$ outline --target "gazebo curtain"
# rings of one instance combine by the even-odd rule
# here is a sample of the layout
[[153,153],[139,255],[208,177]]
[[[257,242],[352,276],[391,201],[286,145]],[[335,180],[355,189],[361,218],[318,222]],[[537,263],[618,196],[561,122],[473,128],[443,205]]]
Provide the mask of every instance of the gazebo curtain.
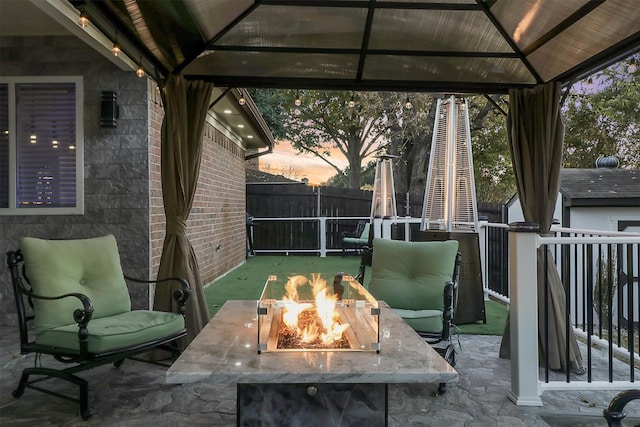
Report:
[[[519,197],[525,221],[539,224],[542,235],[550,232],[556,201],[560,186],[560,175],[564,129],[560,113],[561,83],[553,82],[530,89],[513,89],[509,91],[509,114],[507,118],[509,144]],[[550,369],[563,370],[567,367],[567,341],[569,353],[568,366],[572,372],[583,372],[582,359],[573,330],[569,322],[566,306],[565,292],[550,250],[546,248],[547,254],[547,267],[545,272],[545,249],[541,248],[537,250],[537,273],[539,342],[542,356],[547,355]],[[508,320],[500,349],[500,357],[508,358],[510,337]],[[546,298],[548,310],[545,306],[545,274],[549,283]],[[545,337],[548,324],[548,346]],[[569,340],[566,339],[568,329]]]
[[[186,223],[192,207],[198,179],[201,160],[203,130],[213,85],[202,81],[188,81],[179,75],[170,75],[166,82],[163,95],[165,115],[162,126],[161,145],[161,173],[163,198],[166,220],[166,232],[158,274],[159,279],[176,276],[186,278],[190,283],[192,292],[186,308],[187,342],[181,344],[186,346],[209,321],[209,314],[195,254],[186,234]],[[174,289],[159,286],[156,290],[153,309],[167,311],[177,311],[172,296]]]

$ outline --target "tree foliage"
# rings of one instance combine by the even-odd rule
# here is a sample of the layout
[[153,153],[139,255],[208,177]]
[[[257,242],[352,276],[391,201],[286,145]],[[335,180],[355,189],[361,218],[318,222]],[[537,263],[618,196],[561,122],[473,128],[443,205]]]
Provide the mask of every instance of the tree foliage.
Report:
[[[394,165],[394,178],[397,192],[420,197],[424,195],[436,107],[436,98],[427,94],[410,94],[411,108],[406,108],[407,94],[380,92],[344,92],[309,90],[301,91],[260,89],[251,92],[259,109],[277,139],[289,139],[296,150],[313,154],[334,168],[337,174],[328,181],[331,185],[354,188],[360,188],[372,181],[376,169],[372,157],[381,152],[399,156]],[[563,110],[565,126],[565,142],[564,167],[592,167],[599,156],[617,155],[624,167],[640,168],[640,86],[640,72],[629,73],[627,60],[591,76],[595,84],[588,86],[585,81],[573,86],[568,94]],[[478,201],[504,203],[517,191],[509,152],[505,111],[508,111],[508,96],[468,96],[476,192]],[[334,161],[337,153],[348,161],[348,167],[342,170]],[[302,104],[295,106],[296,95],[300,98]],[[355,106],[348,106],[352,96]],[[636,62],[640,61],[640,55],[636,55]]]
[[[565,141],[564,167],[575,168],[593,168],[595,160],[601,156],[615,156],[619,158],[622,167],[633,168],[640,168],[640,71],[629,72],[628,62],[625,60],[598,73],[572,87],[564,105]],[[640,55],[635,55],[636,62],[640,61]]]
[[469,105],[472,150],[474,166],[474,172],[477,200],[485,202],[502,203],[506,202],[516,191],[515,179],[509,152],[505,112],[508,108],[508,100],[506,96],[491,96],[492,100],[501,108],[497,109],[485,96],[473,96],[468,99]]
[[[362,184],[362,166],[374,156],[385,151],[393,133],[403,126],[397,123],[408,123],[405,114],[404,100],[400,95],[375,92],[363,92],[353,93],[338,91],[305,90],[301,91],[286,90],[276,91],[257,89],[251,92],[261,113],[265,118],[268,124],[277,123],[272,129],[276,138],[287,138],[296,150],[313,154],[333,168],[343,181],[347,179],[349,188],[360,188]],[[348,167],[342,170],[333,157],[338,153],[348,161]],[[300,105],[295,105],[296,98],[300,99]]]

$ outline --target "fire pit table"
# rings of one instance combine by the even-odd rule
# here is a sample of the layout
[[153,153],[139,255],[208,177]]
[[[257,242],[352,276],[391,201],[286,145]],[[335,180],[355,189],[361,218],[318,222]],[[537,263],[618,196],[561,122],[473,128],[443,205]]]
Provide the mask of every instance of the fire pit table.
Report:
[[[346,348],[306,348],[267,350],[264,331],[266,318],[282,319],[282,301],[273,299],[267,290],[270,282],[275,283],[271,275],[260,301],[228,301],[224,305],[167,371],[166,382],[173,383],[213,382],[237,384],[237,425],[354,425],[387,426],[387,385],[393,383],[443,383],[458,382],[458,373],[411,328],[384,303],[371,300],[369,295],[355,296],[362,291],[347,277],[343,290],[339,281],[336,286],[337,311],[345,313],[351,322],[363,311],[365,323],[376,331],[374,339],[371,330],[365,331],[345,332],[345,341],[352,341],[358,336],[357,345]],[[271,341],[276,341],[273,337],[276,326],[269,325]]]

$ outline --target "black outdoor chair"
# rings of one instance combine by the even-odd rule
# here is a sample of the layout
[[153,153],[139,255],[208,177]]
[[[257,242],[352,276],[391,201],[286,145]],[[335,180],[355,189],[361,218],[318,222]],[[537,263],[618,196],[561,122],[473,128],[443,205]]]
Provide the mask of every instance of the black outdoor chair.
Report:
[[357,250],[355,251],[360,252],[363,247],[369,243],[370,223],[367,221],[359,221],[355,230],[351,232],[345,232],[347,231],[341,233],[342,241],[342,256],[346,256],[347,249],[351,248]]
[[[383,300],[452,366],[456,365],[455,348],[450,339],[453,327],[453,318],[455,313],[461,258],[457,241],[408,242],[388,239],[374,238],[371,247],[364,247],[360,269],[356,277],[376,299]],[[365,285],[365,268],[371,266],[371,277]],[[439,394],[446,392],[446,384],[442,383],[438,389]]]
[[[22,354],[35,353],[37,365],[23,370],[19,383],[12,395],[17,398],[22,396],[26,387],[80,404],[80,416],[85,420],[92,416],[88,403],[88,381],[74,374],[108,363],[119,367],[125,359],[158,348],[169,350],[174,356],[180,352],[174,342],[186,335],[184,312],[190,290],[188,282],[180,278],[151,281],[127,278],[122,272],[117,245],[113,235],[89,239],[65,240],[45,240],[26,237],[21,241],[20,250],[7,252],[7,264],[11,275],[17,311]],[[179,308],[179,314],[146,310],[132,310],[126,279],[141,283],[174,283],[175,289],[173,296]],[[41,387],[42,382],[54,378],[65,380],[79,387],[79,398]],[[40,366],[42,354],[48,354],[69,367],[59,369]]]

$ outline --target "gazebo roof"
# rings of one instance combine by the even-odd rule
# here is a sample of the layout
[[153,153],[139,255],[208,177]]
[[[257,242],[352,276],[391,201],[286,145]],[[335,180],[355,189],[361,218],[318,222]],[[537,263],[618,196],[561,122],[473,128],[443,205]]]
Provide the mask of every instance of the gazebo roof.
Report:
[[640,8],[634,0],[448,0],[190,0],[156,1],[117,0],[91,1],[69,0],[80,11],[85,11],[93,24],[109,37],[118,39],[125,53],[134,59],[142,56],[145,67],[162,75],[180,71],[188,78],[206,80],[227,87],[315,88],[357,90],[426,91],[440,93],[503,93],[512,87],[526,87],[554,80],[571,82],[640,50]]

